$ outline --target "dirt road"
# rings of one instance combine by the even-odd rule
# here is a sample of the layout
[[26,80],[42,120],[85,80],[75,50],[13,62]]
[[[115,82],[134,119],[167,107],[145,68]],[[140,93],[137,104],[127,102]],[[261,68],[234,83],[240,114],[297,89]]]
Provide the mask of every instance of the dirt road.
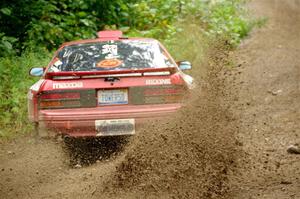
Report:
[[266,26],[253,32],[250,38],[243,43],[235,54],[237,61],[242,66],[235,70],[236,77],[236,82],[239,95],[235,105],[236,115],[240,118],[239,125],[241,129],[238,136],[244,150],[248,156],[242,164],[241,173],[243,177],[236,176],[235,180],[239,182],[237,186],[240,186],[236,198],[278,198],[282,199],[287,198],[300,198],[300,156],[288,154],[286,150],[289,145],[300,142],[300,35],[300,0],[256,0],[251,3],[250,7],[257,16],[268,18]]
[[[253,32],[235,52],[229,52],[217,46],[212,49],[203,65],[195,67],[194,73],[197,79],[201,79],[201,85],[195,92],[190,102],[173,118],[149,126],[140,132],[130,143],[123,153],[109,158],[98,149],[99,144],[92,142],[82,151],[65,147],[61,140],[40,140],[37,144],[31,134],[9,142],[2,142],[0,146],[0,198],[165,198],[264,198],[271,199],[300,198],[300,156],[286,153],[286,147],[300,141],[300,38],[300,0],[255,0],[248,5],[257,17],[268,16],[267,26]],[[96,163],[76,169],[69,166],[69,155],[80,154],[90,161],[100,159]],[[229,58],[237,67],[233,69],[222,68]],[[209,71],[203,76],[203,71]]]

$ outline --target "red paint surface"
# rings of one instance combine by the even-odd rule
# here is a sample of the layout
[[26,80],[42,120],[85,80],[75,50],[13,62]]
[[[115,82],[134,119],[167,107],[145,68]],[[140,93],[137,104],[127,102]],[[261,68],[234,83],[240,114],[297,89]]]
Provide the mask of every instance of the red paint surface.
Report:
[[153,79],[157,80],[162,79],[162,80],[167,79],[171,79],[171,83],[174,85],[180,85],[184,83],[182,79],[178,75],[180,74],[172,74],[174,75],[157,76],[153,76],[133,77],[119,77],[120,79],[116,81],[112,82],[107,81],[106,82],[104,77],[100,78],[87,78],[83,79],[65,80],[53,80],[49,79],[45,80],[45,83],[41,86],[41,90],[45,91],[54,90],[67,90],[65,89],[59,88],[53,89],[53,83],[68,83],[81,82],[83,83],[83,87],[77,88],[66,88],[69,90],[90,89],[97,89],[101,88],[105,89],[110,88],[124,88],[138,86],[154,86],[150,84],[146,84],[146,80],[153,80]]
[[98,107],[94,108],[63,109],[51,110],[41,110],[39,113],[39,121],[42,121],[44,127],[49,128],[61,133],[76,137],[81,136],[96,136],[95,125],[95,120],[123,119],[129,119],[134,118],[135,120],[136,127],[140,127],[142,123],[149,122],[150,117],[151,120],[164,118],[170,115],[178,110],[182,106],[179,104],[165,104],[163,105],[144,105],[132,106],[128,105],[122,106]]
[[120,39],[118,38],[122,37],[123,34],[122,31],[115,30],[111,31],[109,30],[105,30],[107,31],[99,31],[97,34],[99,38],[105,38],[116,39]]

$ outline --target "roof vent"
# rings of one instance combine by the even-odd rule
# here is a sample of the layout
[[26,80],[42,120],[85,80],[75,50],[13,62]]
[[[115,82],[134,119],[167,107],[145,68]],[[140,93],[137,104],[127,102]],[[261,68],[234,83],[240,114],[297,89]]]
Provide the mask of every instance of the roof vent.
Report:
[[116,30],[106,30],[104,31],[99,31],[97,34],[99,39],[100,38],[121,38],[123,34],[122,31]]

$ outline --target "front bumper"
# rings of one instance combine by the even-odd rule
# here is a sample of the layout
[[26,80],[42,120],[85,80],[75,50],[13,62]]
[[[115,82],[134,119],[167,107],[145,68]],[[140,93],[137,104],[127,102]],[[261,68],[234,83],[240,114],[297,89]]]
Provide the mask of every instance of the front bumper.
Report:
[[142,124],[151,120],[164,118],[170,115],[178,110],[181,106],[181,104],[161,104],[159,105],[137,105],[139,106],[126,105],[89,108],[62,109],[50,110],[39,110],[39,122],[41,126],[51,130],[57,133],[68,135],[74,137],[79,137],[96,136],[97,134],[95,126],[95,121],[98,120],[126,119],[135,119],[135,129],[139,129]]

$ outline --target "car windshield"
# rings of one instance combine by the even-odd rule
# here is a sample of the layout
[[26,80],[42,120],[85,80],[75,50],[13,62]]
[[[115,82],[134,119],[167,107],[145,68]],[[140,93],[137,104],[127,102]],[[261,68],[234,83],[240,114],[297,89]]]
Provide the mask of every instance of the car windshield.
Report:
[[175,66],[173,62],[168,56],[166,52],[162,49],[157,41],[153,40],[122,40],[120,41],[105,41],[92,43],[78,44],[66,46],[58,52],[57,56],[54,59],[49,69],[49,72],[70,71],[88,71],[109,70],[113,70],[155,68],[162,68]]

